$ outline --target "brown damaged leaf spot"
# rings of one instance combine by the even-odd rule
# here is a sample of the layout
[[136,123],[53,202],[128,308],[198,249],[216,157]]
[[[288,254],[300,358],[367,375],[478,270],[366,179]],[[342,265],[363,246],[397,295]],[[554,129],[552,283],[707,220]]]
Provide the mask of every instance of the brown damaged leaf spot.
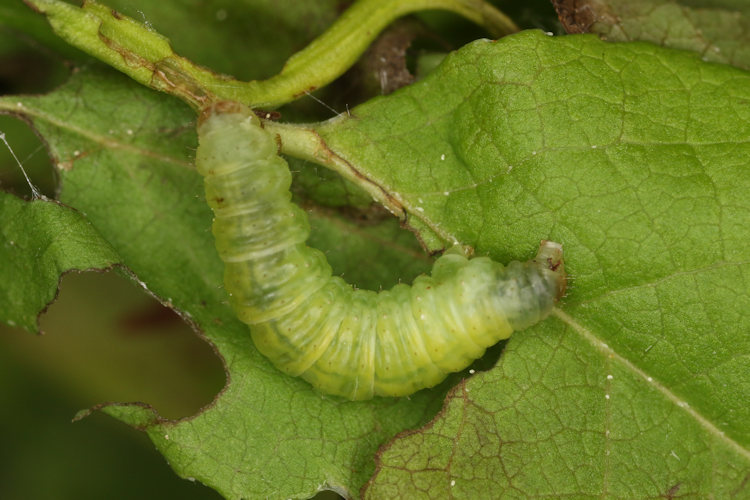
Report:
[[197,124],[200,128],[204,121],[214,114],[219,113],[235,113],[242,112],[246,108],[241,104],[234,101],[220,100],[204,107],[200,112],[197,119]]
[[77,151],[73,151],[73,154],[71,158],[63,161],[60,161],[55,164],[58,169],[68,172],[73,170],[75,162],[86,157],[91,153],[87,152],[82,152],[75,150]]
[[619,24],[620,21],[618,17],[612,13],[607,4],[599,0],[552,0],[553,5],[563,26],[568,33],[589,33],[593,24],[600,22],[611,25]]
[[[281,155],[282,148],[282,144],[281,137],[277,134],[276,134],[272,137],[274,137],[274,141],[276,144],[277,155]],[[262,128],[262,123],[261,126]]]
[[144,68],[152,73],[150,87],[181,98],[197,109],[207,106],[211,101],[217,101],[216,97],[186,75],[176,62],[180,57],[175,55],[153,63],[147,59],[137,55],[114,41],[99,31],[97,37],[108,47],[119,54],[128,66],[134,68]]
[[264,110],[260,109],[252,109],[253,113],[261,119],[266,120],[274,121],[278,121],[282,116],[280,112],[275,110],[269,111]]
[[675,498],[676,498],[678,492],[681,486],[681,483],[676,483],[663,495],[663,499],[664,498],[671,500]]
[[182,59],[176,56],[163,59],[153,65],[152,87],[183,98],[189,102],[195,108],[202,108],[218,100],[217,97],[186,76],[183,71],[175,61]]
[[736,489],[731,492],[731,498],[738,498],[740,497],[740,493],[745,490],[747,486],[750,481],[750,472],[748,472],[741,483]]
[[552,0],[553,5],[563,26],[568,33],[588,33],[595,17],[593,12],[590,6],[586,0]]
[[382,194],[384,199],[386,200],[385,207],[401,219],[405,221],[405,212],[402,205],[382,186],[378,184],[356,168],[348,161],[344,159],[331,150],[322,138],[315,132],[319,139],[325,155],[332,164],[335,158],[337,163],[342,163],[347,166],[350,172],[358,179],[365,183],[376,187]]
[[134,68],[143,67],[153,71],[153,65],[147,60],[127,50],[99,31],[98,34],[99,39],[108,47],[116,52],[118,52],[127,65]]
[[397,23],[381,35],[368,50],[363,59],[365,70],[375,77],[380,87],[380,91],[384,95],[389,94],[400,88],[413,83],[414,77],[407,68],[406,55],[407,50],[417,35],[416,31],[418,24],[406,21]]
[[419,243],[421,247],[427,251],[432,258],[442,253],[444,249],[431,251],[429,247],[420,230],[408,222],[408,214],[405,213],[404,218],[400,222],[401,227],[406,230],[410,231],[415,237]]
[[28,0],[22,0],[24,4],[37,13],[42,14],[44,13],[44,11],[40,9],[33,3]]

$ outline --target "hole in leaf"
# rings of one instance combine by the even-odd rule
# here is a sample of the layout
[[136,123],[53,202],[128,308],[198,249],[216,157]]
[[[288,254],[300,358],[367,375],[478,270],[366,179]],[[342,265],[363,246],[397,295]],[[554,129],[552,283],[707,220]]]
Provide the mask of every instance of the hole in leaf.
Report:
[[40,373],[55,381],[61,390],[76,395],[81,409],[106,401],[143,401],[153,406],[165,418],[178,418],[192,415],[211,402],[224,385],[225,377],[223,367],[210,345],[201,339],[172,311],[163,306],[132,283],[114,273],[69,273],[62,279],[58,297],[41,319],[41,327],[45,334],[40,336],[25,334],[3,335],[4,348]]

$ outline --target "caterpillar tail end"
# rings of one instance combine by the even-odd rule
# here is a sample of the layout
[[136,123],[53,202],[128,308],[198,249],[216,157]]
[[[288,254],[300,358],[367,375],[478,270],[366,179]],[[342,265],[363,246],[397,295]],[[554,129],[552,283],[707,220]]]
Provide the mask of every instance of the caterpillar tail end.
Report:
[[555,301],[560,300],[565,294],[567,283],[567,277],[564,266],[563,251],[562,244],[547,240],[542,240],[537,254],[534,260],[538,263],[543,263],[544,267],[556,276],[557,291]]
[[214,115],[229,114],[241,114],[247,116],[255,116],[254,112],[246,106],[237,102],[231,101],[220,101],[214,102],[200,110],[197,121],[199,129],[203,124],[203,123]]

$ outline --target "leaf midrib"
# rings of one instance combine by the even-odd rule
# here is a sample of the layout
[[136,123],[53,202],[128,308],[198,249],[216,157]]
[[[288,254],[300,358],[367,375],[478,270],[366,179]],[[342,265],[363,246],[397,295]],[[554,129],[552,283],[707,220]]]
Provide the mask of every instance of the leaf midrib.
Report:
[[6,111],[12,114],[21,114],[42,120],[53,126],[76,134],[90,141],[110,149],[119,150],[187,168],[193,168],[193,163],[184,159],[162,154],[111,138],[77,126],[59,119],[53,115],[36,108],[28,106],[20,101],[12,103],[7,100],[0,99],[0,111]]
[[665,386],[658,382],[656,378],[650,376],[643,370],[611,348],[608,344],[599,338],[591,331],[576,321],[570,315],[557,308],[552,313],[575,331],[605,357],[618,362],[634,375],[642,379],[657,390],[677,407],[685,412],[710,434],[743,457],[746,461],[750,462],[750,450],[728,436],[687,402],[680,398]]

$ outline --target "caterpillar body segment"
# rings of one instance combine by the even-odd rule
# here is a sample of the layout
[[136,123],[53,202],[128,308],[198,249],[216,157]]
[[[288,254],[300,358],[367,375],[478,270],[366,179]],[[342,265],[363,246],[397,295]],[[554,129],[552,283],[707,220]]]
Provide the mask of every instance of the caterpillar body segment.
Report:
[[418,276],[412,286],[401,284],[381,293],[355,289],[333,274],[323,253],[304,244],[310,232],[306,214],[290,200],[291,175],[285,161],[278,156],[275,138],[263,130],[257,117],[248,110],[234,108],[206,113],[199,125],[198,171],[205,177],[206,197],[215,215],[213,227],[217,250],[225,265],[225,286],[237,316],[249,325],[255,346],[279,368],[290,375],[302,377],[323,392],[357,400],[381,396],[404,396],[439,383],[451,372],[459,371],[484,354],[486,348],[545,318],[563,294],[566,280],[560,244],[543,241],[536,258],[524,263],[514,261],[505,266],[485,257],[469,259],[450,251],[436,260],[431,276]]

